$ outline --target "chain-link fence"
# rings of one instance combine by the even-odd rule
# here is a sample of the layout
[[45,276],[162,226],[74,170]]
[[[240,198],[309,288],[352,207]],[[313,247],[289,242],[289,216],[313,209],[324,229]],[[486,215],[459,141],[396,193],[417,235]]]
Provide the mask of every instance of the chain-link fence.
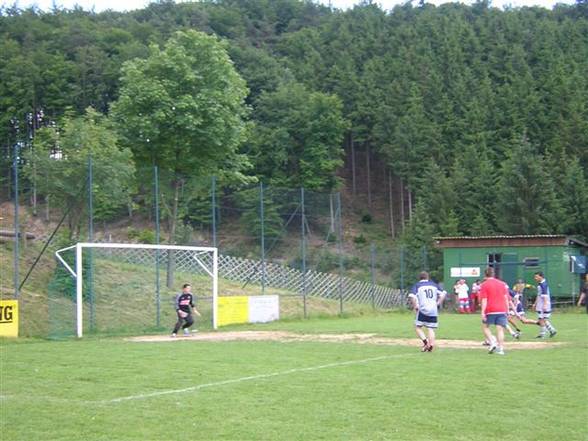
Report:
[[[305,317],[359,312],[365,310],[394,308],[405,305],[404,291],[424,268],[438,276],[441,263],[440,251],[431,248],[394,246],[385,226],[379,228],[354,210],[339,191],[319,192],[301,188],[278,188],[258,182],[240,182],[224,177],[193,177],[160,170],[155,167],[135,170],[133,183],[114,198],[104,190],[104,181],[116,173],[114,164],[107,166],[89,158],[66,173],[58,167],[35,171],[34,175],[26,157],[14,150],[10,161],[12,177],[3,190],[4,207],[11,208],[2,221],[5,234],[2,245],[2,298],[19,297],[21,301],[23,333],[36,335],[61,334],[73,331],[74,307],[72,282],[56,263],[53,254],[56,249],[80,242],[153,243],[219,247],[219,295],[280,295],[280,317]],[[128,288],[116,294],[137,303],[151,303],[154,289],[169,297],[197,273],[184,271],[179,261],[175,265],[161,264],[161,287]],[[96,295],[88,299],[90,309],[109,298],[104,292],[105,281],[94,281]],[[108,270],[112,279],[129,279],[122,266],[110,265]],[[66,178],[74,187],[60,192],[57,182]],[[210,298],[210,290],[202,288],[195,294],[205,302]],[[133,289],[141,291],[144,297],[135,298]],[[89,258],[85,265],[99,265]],[[172,311],[172,305],[163,305],[167,312]],[[104,275],[96,266],[94,273]],[[99,326],[95,330],[109,330]]]

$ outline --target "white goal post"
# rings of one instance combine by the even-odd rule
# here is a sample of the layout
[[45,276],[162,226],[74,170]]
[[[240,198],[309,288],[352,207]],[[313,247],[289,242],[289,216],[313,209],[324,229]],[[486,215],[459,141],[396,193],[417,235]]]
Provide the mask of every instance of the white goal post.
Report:
[[[83,331],[83,291],[84,287],[83,278],[83,249],[116,249],[141,250],[181,251],[194,253],[191,256],[200,268],[208,275],[212,278],[212,323],[213,329],[217,329],[218,323],[218,249],[213,247],[178,246],[174,245],[160,245],[140,244],[118,243],[78,243],[72,246],[61,249],[55,252],[55,256],[76,281],[76,297],[75,304],[76,308],[75,317],[76,333],[77,337],[82,337]],[[66,261],[61,254],[66,251],[75,249],[75,269],[69,264]],[[205,253],[212,257],[207,265],[201,258]]]

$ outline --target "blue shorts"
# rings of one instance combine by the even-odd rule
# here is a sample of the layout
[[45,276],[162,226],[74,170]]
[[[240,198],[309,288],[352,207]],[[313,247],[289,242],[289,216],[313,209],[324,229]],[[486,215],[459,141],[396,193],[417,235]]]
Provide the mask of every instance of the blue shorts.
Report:
[[494,314],[487,314],[486,316],[486,320],[483,321],[483,323],[489,326],[490,325],[495,325],[499,326],[506,327],[507,323],[507,315],[504,313],[498,313]]
[[415,326],[420,327],[434,328],[438,328],[438,317],[436,316],[429,316],[424,314],[419,311],[416,318],[415,322]]

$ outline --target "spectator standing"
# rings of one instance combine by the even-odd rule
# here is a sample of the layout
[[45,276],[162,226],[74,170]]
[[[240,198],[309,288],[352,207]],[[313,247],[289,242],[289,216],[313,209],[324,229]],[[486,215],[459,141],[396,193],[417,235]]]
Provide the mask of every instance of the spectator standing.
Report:
[[456,285],[456,289],[459,305],[459,313],[465,313],[469,312],[469,288],[465,280],[466,279],[460,279]]
[[478,278],[472,285],[470,295],[470,310],[471,314],[476,312],[479,305],[479,297],[478,297],[481,284],[481,282]]

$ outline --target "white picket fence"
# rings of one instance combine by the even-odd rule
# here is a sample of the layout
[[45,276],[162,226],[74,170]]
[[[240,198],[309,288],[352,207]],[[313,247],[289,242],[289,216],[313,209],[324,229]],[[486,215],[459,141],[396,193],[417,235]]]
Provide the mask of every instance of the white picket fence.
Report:
[[305,273],[299,270],[282,265],[231,256],[221,255],[219,259],[219,272],[221,277],[245,283],[259,284],[263,282],[265,286],[284,289],[318,297],[341,300],[345,302],[370,303],[379,308],[390,308],[403,304],[404,298],[400,290],[357,280],[331,273],[326,273],[310,270]]

